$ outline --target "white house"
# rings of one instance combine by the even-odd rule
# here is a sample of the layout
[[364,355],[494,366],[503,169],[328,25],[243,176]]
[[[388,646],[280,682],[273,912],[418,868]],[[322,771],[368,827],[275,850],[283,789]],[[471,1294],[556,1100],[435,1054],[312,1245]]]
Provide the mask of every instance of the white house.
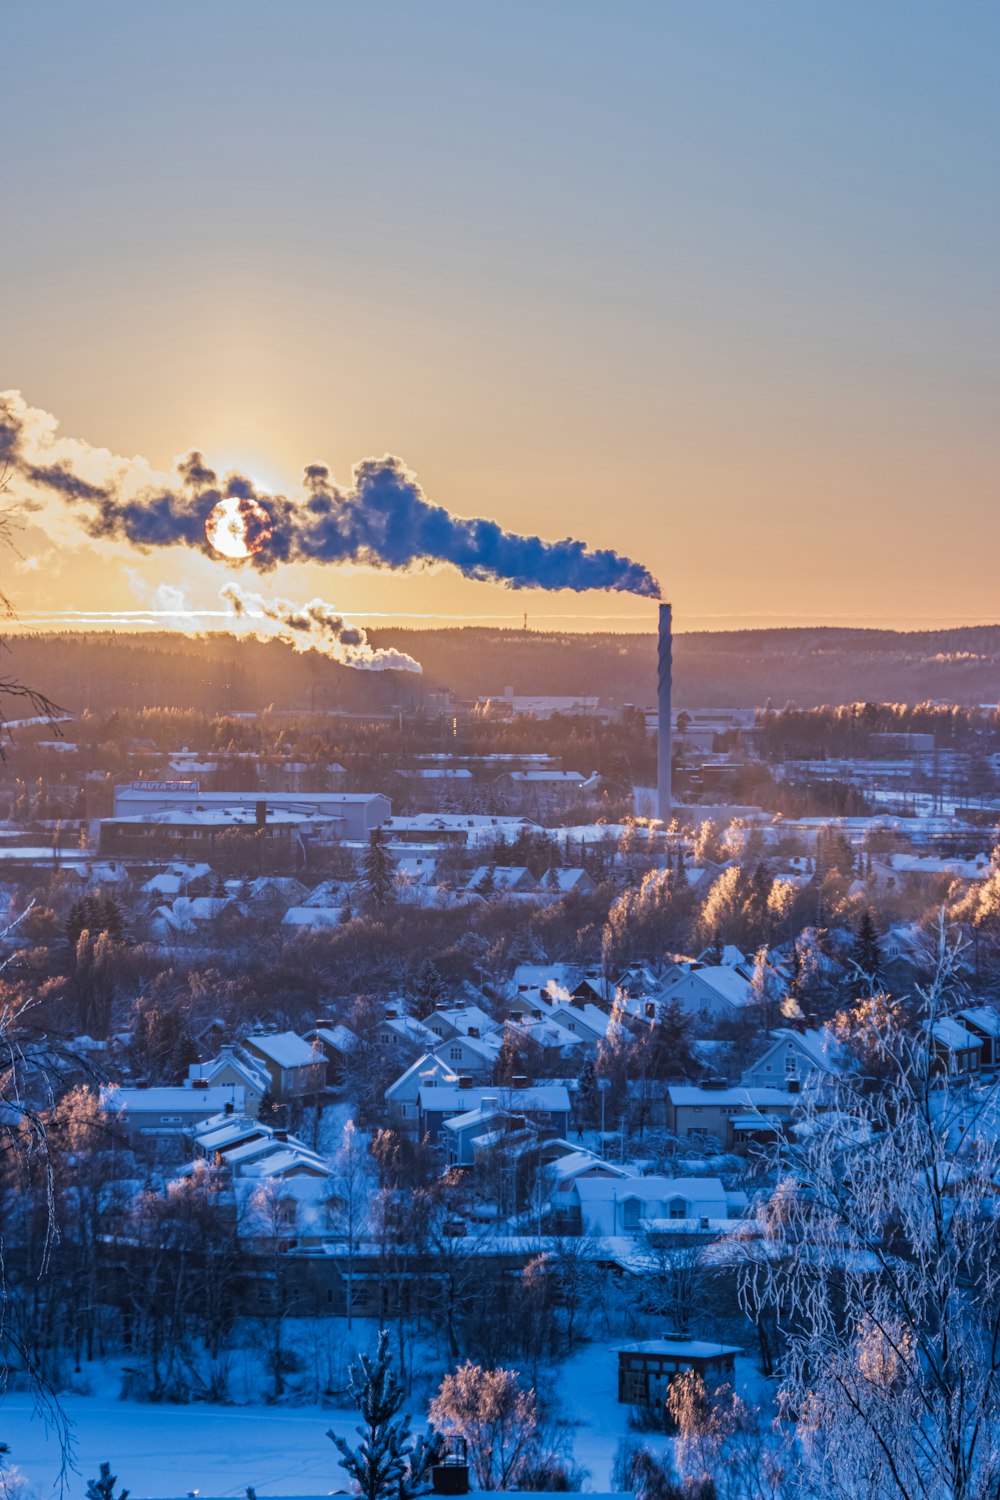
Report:
[[219,1056],[206,1062],[190,1064],[188,1071],[189,1080],[193,1083],[197,1080],[202,1081],[210,1086],[227,1085],[241,1085],[245,1090],[246,1111],[255,1117],[259,1112],[261,1102],[269,1086],[268,1073],[260,1066],[255,1066],[251,1059],[240,1055],[232,1044],[225,1044],[220,1047]]
[[605,1237],[636,1234],[654,1227],[658,1221],[707,1221],[710,1225],[740,1218],[747,1202],[745,1193],[727,1192],[719,1178],[669,1178],[659,1175],[623,1181],[593,1176],[575,1178],[572,1194],[578,1205],[583,1232]]
[[749,979],[734,966],[704,966],[680,977],[665,989],[659,998],[662,1002],[677,1001],[686,1013],[694,1015],[703,1013],[714,1019],[734,1017],[754,1003],[753,989]]
[[441,1056],[425,1053],[409,1066],[385,1091],[384,1097],[390,1122],[400,1128],[417,1131],[419,1122],[418,1095],[423,1084],[436,1081],[457,1087],[458,1075]]
[[833,1078],[843,1071],[844,1061],[841,1047],[826,1029],[812,1028],[799,1032],[786,1028],[773,1030],[768,1048],[741,1076],[741,1084],[751,1088],[787,1088],[790,1083],[799,1087],[809,1078]]

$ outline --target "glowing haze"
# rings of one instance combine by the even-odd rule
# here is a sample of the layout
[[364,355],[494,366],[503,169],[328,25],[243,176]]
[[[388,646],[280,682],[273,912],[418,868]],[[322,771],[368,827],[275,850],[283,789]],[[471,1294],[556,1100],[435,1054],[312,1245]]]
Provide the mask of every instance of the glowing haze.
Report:
[[[874,0],[856,6],[577,0],[470,5],[459,0],[385,0],[377,6],[231,0],[83,4],[5,6],[3,107],[11,123],[3,206],[4,330],[0,378],[101,451],[147,456],[150,478],[167,475],[184,444],[197,442],[217,474],[249,477],[255,493],[307,504],[301,465],[320,456],[350,498],[353,466],[364,455],[402,454],[432,509],[493,520],[504,537],[583,538],[589,550],[634,558],[667,586],[680,626],[861,618],[894,624],[996,618],[1000,477],[995,429],[1000,373],[1000,7]],[[180,591],[191,609],[218,608],[219,560],[203,541],[137,550],[115,532],[96,539],[80,526],[101,471],[90,461],[39,491],[2,580],[28,625],[35,611],[154,608],[161,589]],[[616,588],[521,593],[457,567],[376,567],[359,561],[277,563],[260,592],[293,599],[327,598],[348,616],[498,617],[651,630],[652,602]]]

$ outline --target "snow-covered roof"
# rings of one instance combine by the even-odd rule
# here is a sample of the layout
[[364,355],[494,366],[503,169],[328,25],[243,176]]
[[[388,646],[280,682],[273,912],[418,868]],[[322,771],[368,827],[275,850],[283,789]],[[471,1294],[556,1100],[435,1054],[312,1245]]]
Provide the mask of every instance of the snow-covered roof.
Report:
[[342,923],[342,909],[324,906],[292,906],[287,909],[282,918],[282,925],[302,929],[318,930],[336,928]]
[[232,1068],[248,1086],[262,1093],[267,1089],[269,1081],[266,1074],[245,1057],[230,1049],[211,1060],[201,1063],[190,1064],[188,1075],[190,1079],[203,1079],[211,1084],[227,1066]]
[[765,1108],[791,1106],[799,1101],[800,1097],[774,1087],[757,1088],[742,1086],[720,1089],[705,1088],[694,1085],[668,1085],[666,1092],[672,1105],[681,1107],[713,1105],[740,1106]]
[[457,1076],[453,1069],[442,1059],[430,1053],[424,1053],[414,1062],[391,1084],[385,1089],[385,1099],[390,1099],[403,1090],[405,1085],[416,1078],[422,1078],[428,1081],[433,1078],[450,1087],[457,1084]]
[[618,1352],[676,1358],[707,1359],[718,1358],[742,1353],[742,1347],[697,1340],[672,1340],[661,1339],[636,1342],[622,1346]]
[[206,863],[175,862],[170,864],[147,880],[141,888],[144,893],[162,895],[179,895],[194,879],[203,879],[212,875],[211,866]]
[[357,1043],[357,1038],[350,1028],[343,1024],[338,1024],[331,1027],[317,1027],[310,1034],[339,1052],[348,1053]]
[[735,967],[706,965],[675,981],[675,985],[668,986],[664,994],[668,998],[675,986],[690,980],[698,981],[733,1006],[741,1007],[751,1003],[753,994],[751,984]]
[[289,1068],[305,1066],[317,1061],[317,1055],[312,1047],[293,1031],[249,1035],[244,1039],[245,1045],[251,1045],[264,1056],[282,1068]]
[[577,1150],[560,1157],[549,1163],[545,1168],[546,1175],[556,1181],[564,1181],[577,1176],[582,1172],[599,1168],[606,1176],[620,1179],[638,1177],[639,1173],[635,1168],[606,1161],[591,1151]]
[[960,1022],[965,1023],[978,1028],[990,1035],[996,1037],[1000,1036],[1000,1012],[990,1006],[981,1005],[964,1008],[956,1013],[956,1019]]
[[421,1086],[419,1097],[422,1108],[436,1112],[463,1113],[478,1108],[485,1096],[497,1099],[502,1106],[516,1112],[568,1112],[570,1105],[568,1090],[564,1084],[534,1084],[524,1088],[508,1089],[495,1085],[467,1088],[444,1085]]
[[101,1090],[102,1106],[112,1110],[121,1109],[128,1113],[162,1112],[195,1115],[200,1111],[206,1116],[224,1111],[226,1105],[232,1105],[235,1110],[243,1110],[245,1103],[245,1091],[242,1085],[222,1085],[208,1088],[196,1088],[181,1086],[166,1086],[146,1088],[110,1086]]
[[947,1049],[952,1051],[981,1050],[982,1041],[954,1018],[942,1018],[933,1023],[930,1028],[933,1039]]

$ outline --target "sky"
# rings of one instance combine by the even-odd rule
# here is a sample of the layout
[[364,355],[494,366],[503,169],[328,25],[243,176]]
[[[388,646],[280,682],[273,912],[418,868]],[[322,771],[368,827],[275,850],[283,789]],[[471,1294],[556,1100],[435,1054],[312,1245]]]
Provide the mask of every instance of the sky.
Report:
[[[681,629],[814,622],[943,625],[1000,618],[995,560],[1000,539],[1000,9],[906,0],[827,4],[541,0],[483,3],[214,0],[146,7],[114,0],[8,0],[4,14],[1,384],[58,418],[61,433],[165,471],[189,449],[294,496],[305,465],[322,460],[345,486],[364,457],[398,454],[437,505],[551,539],[572,536],[640,561],[659,579]],[[26,625],[74,610],[219,609],[219,588],[246,573],[183,545],[150,551],[89,537],[50,498],[24,520],[0,577]],[[555,627],[647,629],[655,617],[651,600],[620,593],[518,590],[462,577],[447,565],[387,573],[357,563],[281,565],[262,587],[294,600],[318,596],[357,621],[507,620]]]

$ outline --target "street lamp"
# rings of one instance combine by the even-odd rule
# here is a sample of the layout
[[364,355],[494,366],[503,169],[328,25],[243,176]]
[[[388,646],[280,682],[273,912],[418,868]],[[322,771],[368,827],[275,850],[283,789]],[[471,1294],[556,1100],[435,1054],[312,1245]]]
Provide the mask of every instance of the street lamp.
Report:
[[598,1080],[598,1086],[601,1096],[601,1155],[602,1161],[605,1157],[605,1109],[606,1095],[611,1085],[611,1080],[607,1078],[602,1078]]

